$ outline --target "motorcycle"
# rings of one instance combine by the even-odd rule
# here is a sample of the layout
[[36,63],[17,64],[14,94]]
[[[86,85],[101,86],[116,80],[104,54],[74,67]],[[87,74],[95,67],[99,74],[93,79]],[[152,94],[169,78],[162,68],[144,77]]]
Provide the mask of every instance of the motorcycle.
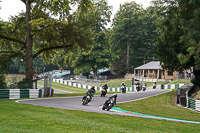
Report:
[[143,84],[142,86],[142,90],[145,91],[146,89],[146,84]]
[[137,92],[141,91],[141,87],[140,84],[136,84],[136,88]]
[[109,97],[109,99],[105,101],[104,106],[103,104],[102,110],[106,110],[109,111],[116,103],[117,94],[116,94],[113,96]]
[[153,89],[156,89],[156,83],[153,84]]
[[103,89],[101,92],[101,98],[103,96],[104,98],[107,93],[107,89]]
[[122,93],[126,93],[126,88],[123,84],[121,87]]
[[85,93],[87,94],[83,97],[82,101],[82,105],[84,105],[88,104],[91,100],[92,98],[92,94],[88,93]]

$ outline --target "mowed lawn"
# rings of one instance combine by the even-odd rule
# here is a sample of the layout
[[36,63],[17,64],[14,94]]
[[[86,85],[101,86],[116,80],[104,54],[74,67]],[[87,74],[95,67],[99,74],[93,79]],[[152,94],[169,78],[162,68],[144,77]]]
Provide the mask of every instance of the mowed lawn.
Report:
[[[87,91],[87,89],[80,88],[71,86],[64,85],[59,83],[53,82],[52,83],[52,88],[65,91],[69,92],[78,93],[83,93]],[[38,81],[38,85],[44,86],[44,81]]]
[[[5,133],[42,133],[46,132],[51,133],[68,133],[66,132],[75,133],[127,133],[135,133],[133,132],[146,133],[199,133],[200,129],[200,124],[192,124],[176,122],[172,122],[164,120],[156,120],[125,116],[103,114],[88,112],[69,110],[29,105],[16,103],[15,100],[0,100],[0,132]],[[189,120],[200,121],[200,113],[194,112],[184,108],[178,107],[172,104],[172,97],[175,91],[174,91],[160,95],[152,97],[147,99],[128,103],[121,104],[117,104],[118,107],[136,112],[162,116],[180,118]]]
[[[85,94],[88,90],[88,89],[81,88],[70,86],[64,85],[59,83],[53,82],[52,83],[52,88],[65,91],[69,92],[71,93],[55,93],[54,96],[57,97],[65,97],[80,96],[84,96]],[[43,81],[38,81],[38,85],[44,86],[42,85],[44,85]],[[96,90],[95,96],[96,95],[100,95],[101,92]],[[112,94],[117,92],[108,92],[108,94]]]

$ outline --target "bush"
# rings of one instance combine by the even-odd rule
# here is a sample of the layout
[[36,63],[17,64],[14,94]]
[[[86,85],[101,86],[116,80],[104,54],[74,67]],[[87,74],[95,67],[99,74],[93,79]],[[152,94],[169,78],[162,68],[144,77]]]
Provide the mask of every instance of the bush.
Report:
[[6,79],[5,75],[4,74],[0,74],[0,89],[6,89],[7,88]]

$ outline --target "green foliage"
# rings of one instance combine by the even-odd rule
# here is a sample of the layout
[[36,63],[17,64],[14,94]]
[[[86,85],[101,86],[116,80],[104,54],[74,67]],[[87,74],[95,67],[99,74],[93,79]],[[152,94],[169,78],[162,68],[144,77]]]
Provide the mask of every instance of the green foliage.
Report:
[[200,7],[199,8],[200,2],[200,1],[178,0],[158,0],[154,2],[154,5],[160,18],[158,24],[158,31],[160,35],[158,41],[158,52],[159,60],[164,63],[163,67],[168,69],[182,71],[183,69],[187,69],[193,67],[194,71],[195,79],[193,83],[196,85],[200,86],[200,64],[199,66],[200,54],[199,50],[200,46],[199,44],[200,38],[200,34],[199,27],[200,23],[199,19],[200,15],[199,13]]
[[[16,16],[10,18],[9,22],[5,22],[1,21],[1,29],[0,36],[0,61],[6,66],[11,59],[16,57],[21,58],[25,57],[26,71],[26,78],[31,79],[32,75],[32,59],[36,58],[37,56],[42,55],[45,60],[50,62],[50,58],[59,50],[64,48],[69,50],[75,46],[79,46],[85,48],[87,44],[93,42],[92,33],[90,29],[93,20],[91,19],[84,20],[80,18],[81,14],[85,19],[84,15],[89,7],[91,8],[92,4],[91,0],[26,0],[22,0],[26,6],[32,8],[27,8],[27,13],[22,12]],[[77,4],[78,8],[75,12],[71,12],[73,6],[76,6]]]
[[0,74],[0,89],[6,89],[7,88],[6,79],[5,75],[4,74]]
[[74,68],[74,72],[77,73],[82,73],[88,75],[91,70],[95,71],[94,72],[94,77],[98,76],[97,75],[97,69],[99,69],[110,66],[109,65],[110,59],[110,50],[111,52],[110,46],[108,40],[106,29],[105,27],[106,25],[110,20],[111,11],[111,7],[109,6],[105,0],[100,0],[94,4],[94,6],[93,10],[90,10],[88,14],[85,14],[89,17],[87,18],[93,18],[94,22],[95,22],[92,28],[92,29],[94,36],[94,42],[91,44],[87,44],[89,45],[89,49],[86,50],[84,49],[79,48],[76,53],[77,53],[75,57],[74,58],[74,62],[73,60],[72,65]]
[[117,13],[114,20],[113,25],[111,40],[112,47],[114,55],[116,55],[119,57],[115,57],[113,61],[113,67],[115,71],[123,75],[124,73],[128,71],[132,71],[133,68],[143,64],[144,62],[148,62],[151,61],[154,54],[155,48],[156,34],[154,31],[156,27],[155,26],[155,22],[156,18],[152,9],[149,9],[151,8],[145,10],[139,5],[134,2],[130,2],[132,3],[124,3],[126,4],[120,6],[120,10]]

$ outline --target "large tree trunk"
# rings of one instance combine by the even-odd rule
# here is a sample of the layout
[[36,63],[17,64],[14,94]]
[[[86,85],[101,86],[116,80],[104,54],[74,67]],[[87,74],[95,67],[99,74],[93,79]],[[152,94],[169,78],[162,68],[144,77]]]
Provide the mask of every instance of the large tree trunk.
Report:
[[128,39],[127,44],[127,55],[126,66],[126,70],[129,71],[129,62],[130,48],[130,41]]
[[31,17],[31,12],[30,14],[31,6],[31,2],[30,0],[26,0],[26,24],[27,28],[26,37],[26,79],[32,80],[34,78],[32,77],[33,75],[32,58],[33,60],[32,56],[32,42],[31,27],[31,23],[30,25]]
[[94,79],[98,78],[97,77],[97,68],[94,68]]

